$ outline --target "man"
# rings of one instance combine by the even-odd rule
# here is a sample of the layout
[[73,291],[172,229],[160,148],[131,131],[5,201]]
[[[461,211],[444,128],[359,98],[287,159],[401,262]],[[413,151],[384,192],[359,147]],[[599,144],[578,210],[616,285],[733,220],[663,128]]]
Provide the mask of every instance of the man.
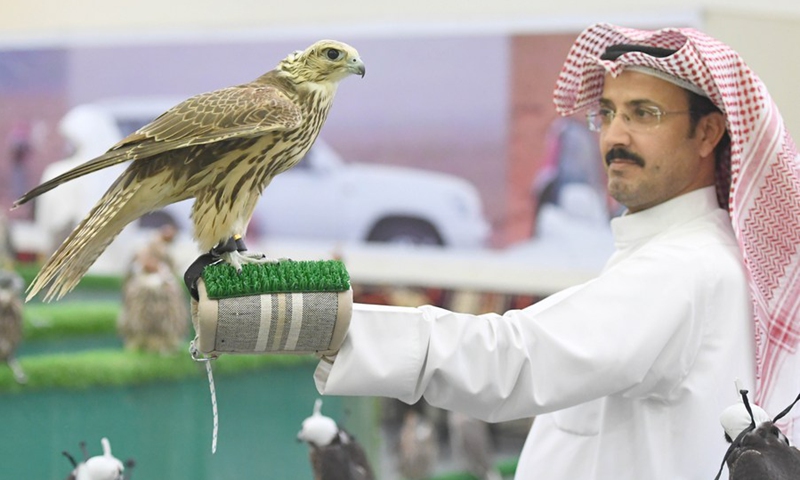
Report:
[[558,111],[565,115],[587,108],[590,125],[599,132],[600,148],[607,171],[609,191],[628,211],[611,222],[617,249],[598,278],[561,292],[523,310],[477,316],[454,313],[434,307],[409,308],[356,305],[347,337],[335,359],[321,362],[316,373],[317,388],[324,394],[389,396],[411,403],[423,396],[430,404],[494,421],[537,416],[518,464],[517,478],[580,479],[713,479],[726,449],[717,417],[735,399],[734,379],[756,388],[762,404],[777,411],[797,394],[777,395],[800,388],[791,360],[800,338],[799,229],[790,227],[800,216],[800,184],[794,147],[763,85],[730,48],[691,28],[648,32],[596,24],[580,34],[564,65],[554,94]]

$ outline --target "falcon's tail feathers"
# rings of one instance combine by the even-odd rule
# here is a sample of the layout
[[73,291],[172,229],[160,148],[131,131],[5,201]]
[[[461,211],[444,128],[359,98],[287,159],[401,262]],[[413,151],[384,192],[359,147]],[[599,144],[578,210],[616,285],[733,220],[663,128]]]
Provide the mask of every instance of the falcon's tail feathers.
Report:
[[44,298],[46,302],[61,298],[75,287],[91,266],[128,223],[138,217],[138,213],[122,215],[121,211],[138,189],[129,187],[122,189],[120,181],[117,181],[73,231],[43,266],[27,290],[26,302],[32,299],[38,292],[47,287],[47,292]]
[[12,209],[16,208],[64,183],[94,172],[126,161],[131,160],[128,150],[112,150],[103,154],[45,182],[27,192],[13,203]]

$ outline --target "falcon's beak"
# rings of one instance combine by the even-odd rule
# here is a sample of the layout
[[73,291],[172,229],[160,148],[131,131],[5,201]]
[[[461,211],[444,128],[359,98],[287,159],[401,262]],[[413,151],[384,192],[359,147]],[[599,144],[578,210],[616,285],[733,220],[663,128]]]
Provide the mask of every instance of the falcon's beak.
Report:
[[349,61],[348,69],[351,73],[359,75],[363,78],[366,70],[365,65],[359,58],[354,58]]

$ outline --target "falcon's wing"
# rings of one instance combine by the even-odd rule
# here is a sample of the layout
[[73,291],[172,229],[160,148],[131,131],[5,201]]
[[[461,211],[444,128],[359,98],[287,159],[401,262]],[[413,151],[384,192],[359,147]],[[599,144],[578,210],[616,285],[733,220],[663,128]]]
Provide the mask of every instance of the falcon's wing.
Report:
[[249,137],[262,135],[271,131],[280,131],[296,127],[302,119],[302,113],[287,95],[274,86],[247,84],[242,86],[230,87],[194,96],[173,107],[151,122],[113,146],[108,152],[44,183],[28,192],[14,203],[15,208],[65,182],[110,166],[132,160],[149,157],[173,150],[196,145],[207,144],[239,137]]
[[194,145],[209,143],[236,137],[249,136],[257,136],[270,131],[283,130],[297,126],[301,119],[301,111],[283,92],[273,86],[248,84],[244,86],[232,87],[194,96],[177,105],[112,147],[112,151],[126,148],[148,145],[171,145],[171,149]]

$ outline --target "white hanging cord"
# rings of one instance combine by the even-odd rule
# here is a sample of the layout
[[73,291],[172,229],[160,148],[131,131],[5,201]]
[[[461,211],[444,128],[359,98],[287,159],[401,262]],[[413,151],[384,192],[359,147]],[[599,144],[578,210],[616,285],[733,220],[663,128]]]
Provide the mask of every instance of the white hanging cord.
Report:
[[216,357],[206,357],[201,355],[195,347],[195,341],[192,341],[189,348],[192,358],[196,361],[205,363],[209,384],[211,398],[213,422],[212,435],[212,455],[216,452],[218,433],[218,411],[215,386],[212,372],[211,361]]
[[213,376],[211,364],[210,360],[205,361],[208,378],[211,397],[213,421],[212,438],[212,455],[216,452],[218,433],[218,410]]

